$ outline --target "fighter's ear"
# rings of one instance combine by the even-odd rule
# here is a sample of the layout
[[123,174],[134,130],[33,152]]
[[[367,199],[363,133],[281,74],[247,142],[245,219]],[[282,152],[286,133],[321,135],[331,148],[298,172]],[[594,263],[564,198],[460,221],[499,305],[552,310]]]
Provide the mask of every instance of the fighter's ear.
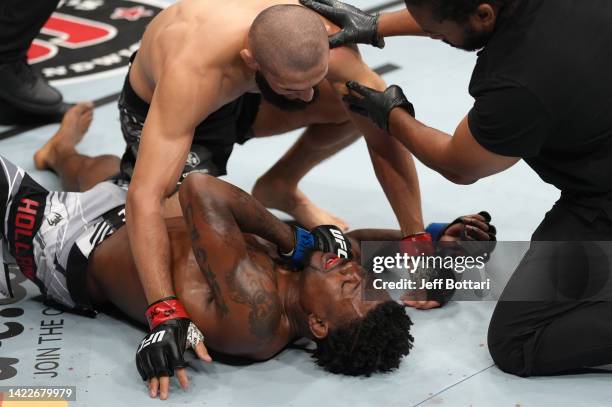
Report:
[[316,339],[323,339],[328,336],[329,327],[328,322],[324,319],[313,314],[309,314],[308,319],[309,328],[311,332]]
[[245,64],[251,69],[257,72],[260,68],[259,64],[258,64],[253,55],[250,49],[246,48],[240,51],[240,55]]

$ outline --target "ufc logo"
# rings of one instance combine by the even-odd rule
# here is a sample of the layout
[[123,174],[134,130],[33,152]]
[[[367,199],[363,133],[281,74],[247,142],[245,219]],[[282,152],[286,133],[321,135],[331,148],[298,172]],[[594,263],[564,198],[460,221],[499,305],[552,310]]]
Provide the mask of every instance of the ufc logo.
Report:
[[28,62],[31,64],[40,62],[51,58],[58,53],[58,47],[62,47],[72,49],[86,47],[110,40],[116,36],[117,30],[113,26],[92,20],[76,17],[60,13],[53,13],[52,15],[41,30],[42,34],[53,37],[47,41],[35,39],[28,51]]
[[139,352],[146,347],[152,344],[154,344],[162,341],[164,336],[166,332],[167,331],[163,330],[150,335],[143,340],[137,352]]
[[346,259],[350,258],[348,257],[347,247],[343,233],[340,230],[336,229],[329,229],[332,235],[334,236],[335,240],[339,245],[340,246],[337,250],[337,255]]

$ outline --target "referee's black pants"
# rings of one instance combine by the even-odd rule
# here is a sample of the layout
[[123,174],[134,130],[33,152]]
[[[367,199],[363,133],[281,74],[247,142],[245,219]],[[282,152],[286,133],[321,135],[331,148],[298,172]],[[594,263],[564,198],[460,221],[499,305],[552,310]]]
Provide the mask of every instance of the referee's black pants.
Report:
[[24,58],[33,40],[38,34],[45,23],[51,14],[57,7],[59,0],[2,0],[0,3],[0,64],[14,62],[19,59]]
[[[509,281],[493,314],[488,333],[488,346],[493,359],[501,370],[520,376],[550,375],[577,372],[588,368],[612,363],[612,219],[602,211],[599,215],[585,216],[577,211],[575,204],[561,198],[548,213],[533,235],[530,248]],[[538,241],[556,241],[556,243],[542,243]]]

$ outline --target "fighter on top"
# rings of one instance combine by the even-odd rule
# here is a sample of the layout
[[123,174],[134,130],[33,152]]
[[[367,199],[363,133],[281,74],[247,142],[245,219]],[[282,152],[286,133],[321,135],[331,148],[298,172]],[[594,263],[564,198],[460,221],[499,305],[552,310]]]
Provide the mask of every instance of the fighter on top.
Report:
[[[342,47],[329,51],[327,25],[329,21],[292,1],[270,0],[182,0],[161,12],[149,25],[142,39],[140,49],[134,57],[119,103],[122,129],[128,145],[121,164],[123,178],[131,182],[126,203],[127,229],[137,269],[149,304],[175,295],[170,272],[170,247],[162,210],[167,198],[175,192],[177,184],[187,173],[195,171],[222,176],[235,142],[241,143],[253,136],[267,136],[310,125],[303,137],[255,186],[254,194],[264,205],[284,210],[294,216],[299,223],[309,228],[320,224],[339,224],[339,220],[317,208],[298,190],[297,183],[312,167],[354,140],[359,132],[364,133],[376,174],[394,210],[404,236],[418,235],[418,239],[428,239],[423,226],[417,175],[410,152],[363,117],[349,113],[336,92],[344,92],[346,80],[354,80],[380,90],[385,89],[385,83],[365,65],[355,47]],[[161,370],[173,370],[173,359],[162,363]],[[169,348],[180,339],[167,337]],[[163,323],[155,329],[165,329]]]

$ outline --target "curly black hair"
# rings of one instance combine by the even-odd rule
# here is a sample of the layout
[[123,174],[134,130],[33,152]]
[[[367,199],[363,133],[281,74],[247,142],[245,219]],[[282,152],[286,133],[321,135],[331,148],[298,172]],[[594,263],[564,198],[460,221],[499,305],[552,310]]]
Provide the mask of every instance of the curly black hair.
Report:
[[410,328],[413,324],[403,306],[394,301],[388,301],[378,305],[367,313],[365,317],[351,322],[344,326],[331,330],[325,339],[317,340],[317,347],[312,356],[318,365],[332,373],[354,376],[369,376],[373,373],[389,372],[399,367],[401,359],[410,352],[414,340],[410,332]]
[[513,3],[517,0],[404,0],[407,6],[410,5],[420,6],[425,5],[431,7],[434,14],[440,21],[447,20],[452,20],[461,22],[466,20],[481,4],[486,3],[503,7],[511,3]]

